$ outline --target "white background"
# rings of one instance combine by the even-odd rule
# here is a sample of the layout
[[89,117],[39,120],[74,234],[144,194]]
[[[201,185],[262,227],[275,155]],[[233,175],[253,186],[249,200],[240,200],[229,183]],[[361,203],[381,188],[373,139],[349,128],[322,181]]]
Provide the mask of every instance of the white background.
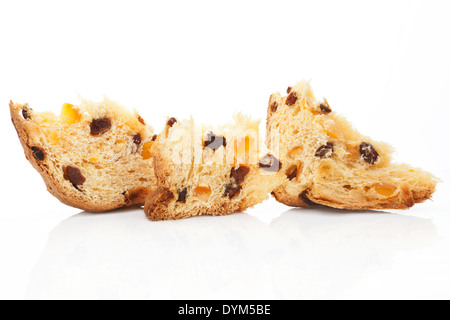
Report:
[[[2,1],[0,7],[0,98],[2,150],[1,155],[0,266],[0,299],[172,299],[339,299],[434,299],[450,298],[449,140],[450,114],[450,5],[448,1],[230,1]],[[392,144],[397,149],[396,160],[424,168],[442,179],[434,199],[405,212],[381,213],[291,209],[270,200],[244,213],[223,217],[204,217],[173,222],[149,222],[140,210],[123,211],[107,214],[90,214],[62,205],[47,192],[40,177],[26,160],[11,122],[7,106],[9,101],[27,102],[37,111],[58,110],[64,102],[77,103],[78,96],[99,101],[104,95],[138,111],[159,132],[167,116],[182,118],[192,116],[202,122],[217,124],[228,121],[235,111],[242,111],[264,121],[269,95],[304,79],[309,79],[318,97],[326,97],[334,111],[344,115],[364,134]]]

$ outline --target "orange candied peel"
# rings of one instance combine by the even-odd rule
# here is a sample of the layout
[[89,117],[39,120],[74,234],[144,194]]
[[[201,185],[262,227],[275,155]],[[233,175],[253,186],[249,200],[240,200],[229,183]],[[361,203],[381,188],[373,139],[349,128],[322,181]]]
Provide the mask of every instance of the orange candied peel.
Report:
[[60,117],[62,121],[68,124],[73,124],[77,123],[81,121],[81,116],[78,111],[79,110],[76,110],[72,104],[66,103],[64,104],[63,104]]
[[212,190],[208,187],[199,186],[194,189],[194,196],[198,197],[198,198],[203,200],[206,201],[208,200],[212,192]]
[[151,150],[153,143],[154,142],[148,142],[144,144],[142,149],[141,156],[146,160],[151,158]]
[[397,189],[397,187],[391,184],[385,183],[376,183],[378,184],[374,184],[372,187],[377,193],[385,197],[392,197]]

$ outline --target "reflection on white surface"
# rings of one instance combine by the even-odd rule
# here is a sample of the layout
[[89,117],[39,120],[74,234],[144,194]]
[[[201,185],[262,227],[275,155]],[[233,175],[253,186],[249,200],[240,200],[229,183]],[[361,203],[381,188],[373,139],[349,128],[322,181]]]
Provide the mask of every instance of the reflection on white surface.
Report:
[[394,257],[396,253],[407,250],[414,250],[431,244],[436,238],[436,229],[430,220],[409,216],[367,211],[359,213],[322,208],[320,213],[315,210],[292,210],[284,214],[272,223],[272,230],[290,240],[274,269],[273,280],[277,285],[278,295],[287,297],[294,296],[301,298],[337,298],[365,277],[382,268],[388,268],[395,263]]
[[393,262],[393,257],[397,251],[411,250],[428,245],[435,240],[436,232],[431,220],[408,216],[380,213],[337,213],[333,210],[291,210],[281,215],[269,225],[250,215],[239,214],[223,217],[201,217],[178,221],[158,222],[148,222],[140,211],[134,211],[95,215],[82,213],[65,220],[51,232],[43,254],[33,269],[28,287],[27,298],[38,299],[251,299],[335,298],[342,294],[360,279]]

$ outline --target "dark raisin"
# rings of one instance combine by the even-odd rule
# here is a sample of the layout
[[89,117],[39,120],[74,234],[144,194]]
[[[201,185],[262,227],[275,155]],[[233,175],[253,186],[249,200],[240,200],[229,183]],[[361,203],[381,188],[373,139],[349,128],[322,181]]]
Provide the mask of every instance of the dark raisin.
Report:
[[39,161],[43,161],[45,158],[45,154],[40,148],[36,147],[32,147],[31,149],[33,153],[34,158],[38,160]]
[[187,188],[182,189],[184,190],[179,190],[178,193],[178,198],[177,202],[185,203],[186,202],[187,194],[187,190],[188,192]]
[[229,197],[231,199],[235,197],[235,196],[239,194],[239,193],[242,188],[241,186],[236,184],[231,183],[227,185],[225,189],[225,196]]
[[157,139],[158,135],[155,134],[152,138],[152,141],[155,141]]
[[136,146],[139,147],[140,143],[141,145],[142,139],[142,138],[140,134],[139,133],[137,134],[133,137],[133,141]]
[[259,165],[259,167],[267,171],[275,172],[279,172],[281,170],[282,166],[282,164],[277,158],[270,154],[268,154],[260,160]]
[[276,112],[278,108],[278,104],[275,100],[271,106],[271,108],[272,112]]
[[244,182],[245,178],[248,174],[250,172],[250,168],[245,166],[241,166],[238,168],[232,168],[230,174],[231,179],[232,177],[232,182],[225,186],[225,196],[227,196],[231,199],[236,196],[240,192],[242,188],[241,184]]
[[328,142],[327,144],[318,148],[315,154],[315,157],[322,158],[330,158],[333,154],[334,150],[334,146],[333,143]]
[[379,158],[379,155],[375,148],[371,144],[364,142],[360,144],[360,153],[362,157],[364,160],[365,161],[370,164],[374,164]]
[[141,124],[146,125],[146,124],[143,118],[139,115],[138,118],[138,120]]
[[30,108],[26,105],[25,105],[22,110],[22,117],[26,120],[32,119],[31,118],[31,111],[32,109]]
[[171,127],[176,123],[177,123],[177,119],[172,117],[172,118],[169,119],[167,123],[168,126]]
[[250,171],[250,168],[245,166],[241,166],[238,168],[232,168],[230,175],[231,178],[234,179],[234,180],[237,185],[241,185],[244,181],[246,176],[247,176]]
[[291,92],[287,98],[286,100],[286,104],[289,106],[291,106],[295,104],[298,98],[296,92]]
[[216,136],[214,133],[210,132],[208,133],[207,134],[207,139],[204,143],[204,147],[206,148],[206,147],[211,149],[214,151],[218,150],[219,148],[223,146],[225,147],[227,143],[226,138],[222,136]]
[[287,94],[288,94],[292,91],[292,87],[288,87],[287,90]]
[[292,181],[293,180],[297,177],[298,171],[298,167],[296,166],[294,166],[288,170],[287,175],[288,179]]
[[320,110],[325,113],[331,113],[332,111],[327,101],[325,100],[324,102],[320,104]]
[[64,168],[64,178],[69,181],[75,186],[82,185],[86,180],[79,169],[74,167],[68,166]]
[[102,118],[94,119],[90,125],[91,135],[99,135],[104,133],[110,130],[112,125],[111,122],[111,121],[108,117],[104,117]]

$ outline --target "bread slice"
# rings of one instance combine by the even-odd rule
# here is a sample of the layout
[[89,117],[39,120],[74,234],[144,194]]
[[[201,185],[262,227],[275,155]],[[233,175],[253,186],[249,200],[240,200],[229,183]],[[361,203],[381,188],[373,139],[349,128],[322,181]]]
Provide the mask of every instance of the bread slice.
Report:
[[26,104],[10,103],[11,116],[27,158],[43,178],[47,186],[48,191],[65,204],[87,211],[98,212],[111,210],[126,206],[142,206],[148,194],[156,188],[156,179],[153,168],[153,161],[149,151],[154,139],[153,131],[136,112],[131,112],[109,100],[98,103],[84,101],[78,106],[64,103],[60,117],[50,113],[36,113]]
[[152,149],[155,163],[155,170],[158,181],[158,189],[150,195],[145,204],[145,211],[148,218],[152,220],[172,220],[201,215],[224,215],[245,210],[267,199],[271,191],[283,182],[286,178],[279,172],[282,166],[277,159],[269,154],[261,155],[262,150],[259,137],[259,122],[253,121],[249,118],[242,115],[236,115],[234,123],[214,129],[202,125],[196,126],[192,119],[179,122],[174,118],[169,120],[165,129],[158,137]]
[[404,164],[391,164],[392,149],[388,144],[376,142],[358,133],[343,117],[336,114],[325,99],[321,102],[317,101],[308,82],[303,81],[288,90],[287,96],[283,97],[278,93],[271,95],[268,109],[267,132],[268,147],[273,150],[278,150],[280,160],[283,164],[283,171],[288,180],[272,193],[278,201],[287,205],[301,207],[319,204],[342,209],[405,209],[431,198],[438,180],[431,174]]

